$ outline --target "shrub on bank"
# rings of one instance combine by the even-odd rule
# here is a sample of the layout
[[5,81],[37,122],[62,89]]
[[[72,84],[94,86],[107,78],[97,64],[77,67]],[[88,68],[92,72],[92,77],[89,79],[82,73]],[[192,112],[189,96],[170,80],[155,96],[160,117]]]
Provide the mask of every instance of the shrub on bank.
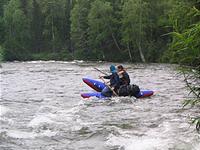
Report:
[[44,52],[32,54],[32,60],[45,60],[43,61],[51,60],[62,61],[60,60],[64,61],[68,61],[73,59],[72,55],[68,52],[67,51],[63,51],[59,53],[50,53]]
[[0,61],[3,61],[3,48],[0,44]]

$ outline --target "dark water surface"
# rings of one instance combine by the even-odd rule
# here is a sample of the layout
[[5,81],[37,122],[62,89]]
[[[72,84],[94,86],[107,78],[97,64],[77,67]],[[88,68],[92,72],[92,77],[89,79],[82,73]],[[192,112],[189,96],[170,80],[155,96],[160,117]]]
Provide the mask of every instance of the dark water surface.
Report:
[[194,126],[190,126],[189,122],[191,117],[199,113],[199,109],[182,109],[183,100],[188,98],[188,92],[185,88],[185,85],[182,77],[178,75],[175,66],[162,64],[150,64],[146,65],[140,64],[125,64],[126,67],[130,67],[129,72],[132,82],[139,85],[143,89],[155,90],[155,95],[149,98],[142,99],[126,98],[113,98],[107,101],[99,100],[95,98],[89,100],[85,100],[80,97],[81,92],[92,91],[81,81],[82,77],[88,76],[94,78],[98,78],[99,73],[92,68],[97,67],[105,72],[111,63],[88,63],[80,61],[68,62],[38,62],[12,63],[2,63],[1,72],[0,127],[0,149],[3,150],[200,150],[200,136],[196,132]]

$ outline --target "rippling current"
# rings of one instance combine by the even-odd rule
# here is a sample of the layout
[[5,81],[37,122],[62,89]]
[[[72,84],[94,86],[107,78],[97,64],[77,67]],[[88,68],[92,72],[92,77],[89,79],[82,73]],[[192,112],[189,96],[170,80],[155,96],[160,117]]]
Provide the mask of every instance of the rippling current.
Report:
[[188,92],[186,88],[182,77],[176,70],[176,66],[164,64],[124,64],[128,69],[132,83],[139,85],[141,89],[149,89],[155,91],[155,95],[151,97],[143,99],[136,99],[128,97],[113,98],[109,100],[99,100],[95,98],[85,100],[80,97],[80,93],[92,91],[89,87],[82,82],[82,77],[87,77],[98,78],[99,74],[93,67],[97,67],[104,71],[108,70],[110,63],[86,62],[79,61],[67,62],[55,62],[51,61],[47,62],[38,61],[36,62],[26,62],[2,63],[1,72],[0,127],[0,149],[3,150],[200,150],[200,135],[197,134],[194,126],[190,124],[190,118],[200,113],[198,108],[191,109],[187,108],[182,108],[183,101],[188,98]]

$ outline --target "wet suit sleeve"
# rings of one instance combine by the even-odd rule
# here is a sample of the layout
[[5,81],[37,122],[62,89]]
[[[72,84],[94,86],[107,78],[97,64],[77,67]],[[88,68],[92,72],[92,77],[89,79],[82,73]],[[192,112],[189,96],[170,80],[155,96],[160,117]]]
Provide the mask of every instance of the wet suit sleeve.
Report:
[[116,73],[114,74],[113,75],[114,81],[115,81],[113,85],[112,86],[112,87],[117,88],[118,88],[120,84],[120,80],[118,74]]
[[111,79],[111,76],[113,75],[109,75],[107,76],[103,76],[104,79]]

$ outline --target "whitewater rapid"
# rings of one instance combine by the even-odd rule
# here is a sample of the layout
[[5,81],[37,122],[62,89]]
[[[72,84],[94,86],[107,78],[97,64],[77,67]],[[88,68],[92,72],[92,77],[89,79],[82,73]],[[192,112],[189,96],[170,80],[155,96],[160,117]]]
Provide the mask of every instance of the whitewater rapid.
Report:
[[155,95],[151,97],[143,99],[138,99],[126,97],[119,98],[115,98],[105,101],[94,98],[86,100],[81,98],[80,93],[92,91],[89,87],[82,82],[82,77],[98,78],[99,74],[93,67],[97,67],[103,71],[107,71],[111,63],[75,61],[69,62],[45,61],[35,61],[33,62],[22,62],[2,63],[0,85],[1,83],[0,116],[0,149],[3,150],[96,150],[193,150],[200,150],[200,135],[196,132],[195,126],[190,124],[190,118],[199,114],[200,110],[197,108],[190,109],[189,107],[182,108],[183,101],[189,98],[188,93],[183,78],[178,72],[175,65],[163,64],[133,64],[125,63],[124,65],[129,68],[128,70],[132,83],[139,85],[141,89],[147,89],[155,91]]

